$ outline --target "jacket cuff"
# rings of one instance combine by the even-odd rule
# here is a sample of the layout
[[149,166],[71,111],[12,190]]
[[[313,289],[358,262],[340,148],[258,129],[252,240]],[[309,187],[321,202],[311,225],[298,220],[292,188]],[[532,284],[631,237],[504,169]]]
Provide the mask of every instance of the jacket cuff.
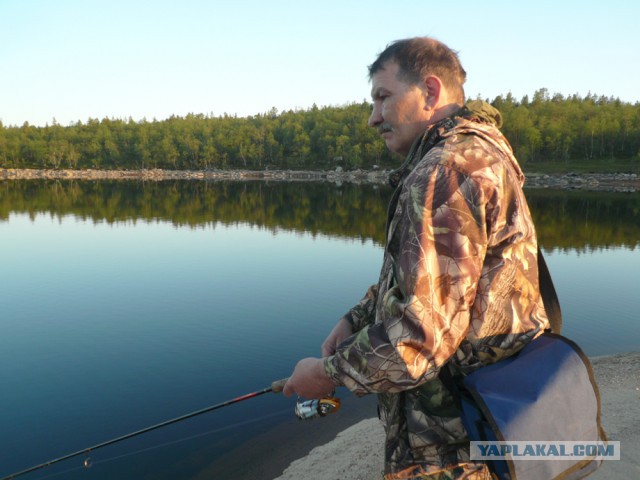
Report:
[[330,379],[338,386],[344,386],[344,382],[341,380],[340,376],[339,371],[335,364],[335,356],[331,354],[331,356],[324,358],[324,368],[325,372]]

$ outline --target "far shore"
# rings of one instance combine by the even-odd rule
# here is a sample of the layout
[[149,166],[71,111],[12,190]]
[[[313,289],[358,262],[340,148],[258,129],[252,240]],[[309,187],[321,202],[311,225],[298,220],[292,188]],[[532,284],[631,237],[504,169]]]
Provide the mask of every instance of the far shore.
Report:
[[[20,169],[0,168],[0,180],[28,180],[39,179],[62,180],[138,180],[147,181],[192,180],[219,181],[227,180],[240,181],[260,180],[267,181],[327,181],[335,183],[374,184],[386,184],[390,171],[378,170],[362,170],[344,171],[340,170],[318,171],[284,170],[264,170],[260,171],[244,170],[174,170],[152,169],[128,170]],[[633,173],[572,173],[554,174],[526,173],[525,188],[570,189],[596,191],[640,192],[640,175]]]

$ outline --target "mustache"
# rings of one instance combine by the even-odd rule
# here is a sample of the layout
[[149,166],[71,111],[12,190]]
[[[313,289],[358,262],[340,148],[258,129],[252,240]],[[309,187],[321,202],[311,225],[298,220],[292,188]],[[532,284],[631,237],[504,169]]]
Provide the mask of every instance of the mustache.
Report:
[[380,135],[381,134],[393,131],[393,128],[391,124],[386,122],[385,122],[381,124],[380,124],[377,129]]

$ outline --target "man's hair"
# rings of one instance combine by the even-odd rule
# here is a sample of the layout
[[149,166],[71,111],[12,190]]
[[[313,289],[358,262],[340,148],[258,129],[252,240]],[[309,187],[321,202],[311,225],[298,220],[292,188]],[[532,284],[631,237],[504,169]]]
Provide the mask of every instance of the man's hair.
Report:
[[463,85],[466,79],[466,73],[462,66],[458,57],[458,53],[439,41],[429,37],[417,37],[413,38],[395,41],[389,44],[386,48],[368,68],[370,80],[379,70],[384,69],[386,63],[392,61],[397,63],[399,67],[398,78],[410,84],[417,84],[430,75],[438,77],[452,97],[462,105],[465,100]]

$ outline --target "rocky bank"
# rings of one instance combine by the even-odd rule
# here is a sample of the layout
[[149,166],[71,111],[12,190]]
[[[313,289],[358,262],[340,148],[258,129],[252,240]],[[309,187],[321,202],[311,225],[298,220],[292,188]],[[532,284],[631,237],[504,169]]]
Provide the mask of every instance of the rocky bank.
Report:
[[[134,180],[153,181],[176,180],[205,180],[209,181],[224,180],[246,181],[251,180],[286,181],[328,181],[336,183],[361,183],[386,184],[389,172],[381,170],[329,171],[306,171],[280,170],[268,171],[232,170],[169,170],[153,169],[131,170],[95,170],[91,169],[79,170],[62,169],[58,170],[42,169],[0,169],[0,179],[7,180],[49,179],[66,180]],[[634,173],[580,174],[576,173],[552,174],[527,173],[525,188],[574,189],[578,190],[632,192],[640,191],[640,176]]]

